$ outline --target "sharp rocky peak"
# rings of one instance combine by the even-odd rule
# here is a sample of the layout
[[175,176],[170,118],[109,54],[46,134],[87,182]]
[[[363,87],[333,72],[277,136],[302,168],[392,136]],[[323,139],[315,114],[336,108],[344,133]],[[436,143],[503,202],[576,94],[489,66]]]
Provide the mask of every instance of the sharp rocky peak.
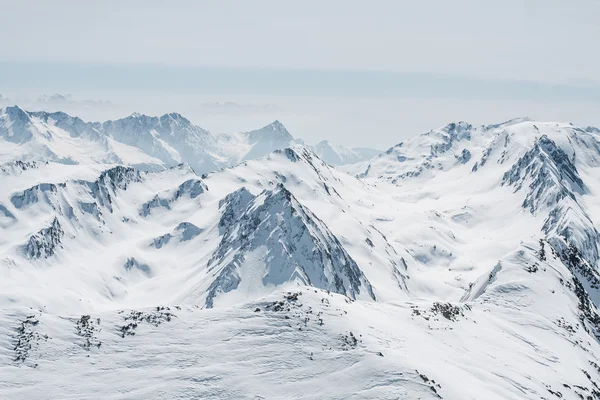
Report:
[[178,113],[172,112],[174,113],[168,113],[163,115],[159,118],[160,122],[164,124],[166,123],[189,124],[191,125],[191,122],[186,118],[180,114]]
[[362,294],[367,298],[376,299],[371,286],[360,269],[326,225],[309,210],[301,204],[282,183],[271,190],[266,190],[255,196],[244,188],[232,193],[220,202],[222,215],[218,226],[223,239],[209,261],[208,266],[216,277],[209,287],[206,302],[206,307],[212,307],[217,296],[232,291],[245,284],[244,280],[257,280],[257,275],[244,272],[248,268],[255,268],[254,264],[250,266],[244,264],[251,253],[253,258],[259,254],[264,263],[264,273],[258,275],[259,282],[252,282],[251,285],[276,286],[293,281],[342,294],[355,298]]
[[124,118],[119,119],[114,121],[107,121],[110,122],[119,122],[132,124],[145,125],[155,125],[158,121],[158,117],[145,115],[145,114],[135,112],[130,115]]
[[323,181],[329,180],[324,173],[330,174],[331,170],[328,164],[321,159],[313,150],[301,145],[295,145],[295,146],[286,148],[272,152],[275,154],[283,154],[290,162],[303,162],[314,171],[319,178]]
[[21,120],[29,119],[30,117],[30,113],[24,110],[20,107],[17,105],[13,105],[15,106],[7,106],[0,110],[2,110],[2,114],[4,114],[8,116],[12,119]]
[[31,236],[28,241],[23,247],[23,250],[26,256],[30,259],[35,259],[48,258],[55,254],[56,250],[60,245],[64,232],[58,219],[55,217],[49,226],[40,230],[39,232]]
[[87,186],[91,192],[92,197],[95,198],[99,205],[106,207],[112,214],[113,210],[113,197],[116,193],[118,189],[122,190],[126,190],[131,183],[137,182],[141,182],[142,178],[140,172],[136,169],[131,167],[117,166],[102,172],[97,180],[93,182],[84,181],[80,182]]
[[515,191],[520,191],[528,182],[528,192],[522,206],[529,209],[532,214],[545,205],[549,207],[554,206],[562,199],[568,197],[575,199],[575,194],[584,194],[587,190],[576,167],[566,153],[552,140],[548,136],[544,135],[537,139],[533,147],[522,156],[504,175],[502,179],[502,185],[509,185],[515,187]]
[[[21,144],[30,141],[34,136],[35,130],[32,123],[32,117],[30,113],[16,105],[7,107],[1,110],[0,115],[0,138],[3,138],[10,142]],[[49,136],[48,132],[43,132],[42,135]]]
[[278,120],[275,120],[270,124],[264,127],[263,129],[270,129],[274,131],[287,131],[283,124]]

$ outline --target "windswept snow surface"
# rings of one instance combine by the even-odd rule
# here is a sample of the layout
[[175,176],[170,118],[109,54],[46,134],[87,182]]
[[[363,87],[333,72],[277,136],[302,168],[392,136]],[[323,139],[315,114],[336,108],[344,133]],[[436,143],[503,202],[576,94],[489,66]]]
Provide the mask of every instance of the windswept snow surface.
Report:
[[[0,125],[0,132],[10,154],[19,157],[0,166],[0,398],[15,399],[79,398],[134,399],[228,398],[381,399],[600,399],[599,235],[600,205],[600,137],[596,129],[522,119],[477,128],[465,122],[453,123],[401,143],[366,162],[335,169],[308,147],[297,145],[278,150],[272,143],[289,140],[277,123],[259,134],[247,134],[232,151],[240,164],[200,175],[189,164],[172,165],[181,154],[214,145],[209,136],[200,147],[196,128],[175,133],[175,127],[187,124],[175,114],[143,122],[152,129],[107,132],[60,116],[44,117],[41,113]],[[140,153],[140,165],[161,165],[157,169],[141,168],[115,158],[88,158],[79,141],[84,135],[98,135],[126,146],[128,155]],[[46,118],[71,130],[36,129]],[[271,152],[256,159],[247,156],[256,148]],[[74,151],[50,147],[58,142],[73,144]],[[47,146],[57,159],[35,150]],[[73,164],[61,161],[69,153]]]

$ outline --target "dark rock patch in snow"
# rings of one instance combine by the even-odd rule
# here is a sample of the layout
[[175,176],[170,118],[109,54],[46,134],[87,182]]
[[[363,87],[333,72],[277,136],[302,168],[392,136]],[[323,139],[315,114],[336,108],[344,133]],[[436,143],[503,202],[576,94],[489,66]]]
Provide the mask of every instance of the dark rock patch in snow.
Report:
[[61,240],[64,234],[60,223],[55,216],[50,226],[41,230],[36,234],[30,237],[28,242],[24,247],[25,254],[28,258],[33,259],[47,258],[55,254],[57,247],[61,244]]
[[128,258],[126,262],[125,263],[124,267],[126,271],[136,270],[140,271],[146,275],[151,277],[152,271],[152,270],[150,266],[144,263],[139,262],[139,261],[132,257],[133,258]]

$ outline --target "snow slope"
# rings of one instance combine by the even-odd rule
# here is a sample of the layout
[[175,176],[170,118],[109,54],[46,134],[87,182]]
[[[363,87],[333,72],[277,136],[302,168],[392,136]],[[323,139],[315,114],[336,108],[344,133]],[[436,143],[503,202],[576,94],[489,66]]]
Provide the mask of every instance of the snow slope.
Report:
[[[596,131],[567,124],[520,119],[477,128],[465,122],[453,123],[402,143],[366,163],[343,168],[358,176],[339,171],[304,145],[281,149],[256,159],[200,176],[186,163],[153,172],[96,160],[74,164],[37,161],[4,163],[0,170],[0,240],[0,398],[79,398],[91,395],[104,398],[215,398],[596,399],[600,398],[600,346],[598,220],[600,216],[600,137]],[[15,146],[31,161],[30,138]]]

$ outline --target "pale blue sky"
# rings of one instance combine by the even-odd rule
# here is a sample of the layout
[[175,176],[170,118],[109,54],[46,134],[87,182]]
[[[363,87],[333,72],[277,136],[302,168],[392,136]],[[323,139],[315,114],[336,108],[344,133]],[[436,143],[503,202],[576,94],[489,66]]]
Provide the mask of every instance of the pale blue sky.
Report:
[[[78,111],[89,117],[115,116],[134,110],[154,112],[189,110],[197,123],[218,131],[241,128],[246,122],[235,114],[212,126],[208,116],[196,111],[190,101],[224,101],[267,102],[282,106],[280,118],[304,137],[324,137],[365,146],[364,128],[377,129],[370,139],[382,148],[422,129],[436,126],[446,118],[471,120],[484,123],[519,115],[600,125],[600,53],[596,42],[600,35],[600,2],[593,0],[418,1],[307,1],[299,2],[267,1],[67,1],[0,1],[2,11],[0,65],[0,93],[25,103],[43,93],[73,93],[82,98],[113,100],[114,107],[101,113],[87,109]],[[278,116],[276,112],[244,118],[253,125]],[[420,112],[406,112],[406,105],[414,104]],[[381,109],[393,114],[382,117]],[[160,98],[171,99],[161,104]]]

